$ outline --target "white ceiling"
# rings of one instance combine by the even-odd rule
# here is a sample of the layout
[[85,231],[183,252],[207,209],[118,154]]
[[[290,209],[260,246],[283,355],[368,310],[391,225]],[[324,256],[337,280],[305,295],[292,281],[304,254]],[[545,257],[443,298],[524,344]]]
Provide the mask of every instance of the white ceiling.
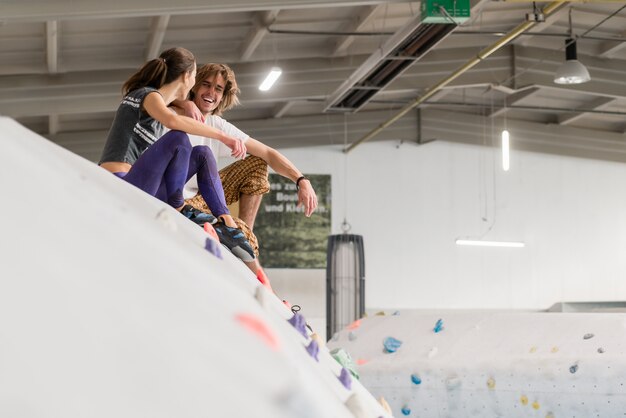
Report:
[[[532,2],[472,1],[472,19],[459,27],[376,96],[356,114],[324,113],[327,98],[397,31],[420,14],[420,3],[407,1],[323,0],[166,0],[3,0],[0,6],[0,114],[11,116],[30,128],[88,158],[97,160],[125,79],[146,60],[167,47],[183,46],[193,51],[199,62],[225,62],[232,66],[238,77],[243,105],[224,115],[256,138],[276,147],[346,144],[359,140],[398,113],[399,109],[427,93],[504,34],[521,24],[532,10]],[[563,3],[554,13],[450,82],[418,107],[373,138],[412,141],[439,139],[482,142],[480,135],[467,135],[469,129],[480,131],[504,123],[533,131],[543,144],[543,150],[626,161],[626,13],[625,2]],[[574,35],[578,37],[578,56],[591,72],[592,81],[582,85],[562,87],[551,82],[554,72],[563,61],[570,10]],[[284,75],[270,92],[260,92],[257,87],[271,66],[281,66]],[[573,151],[549,143],[548,129],[552,136],[587,138],[589,142]],[[466,125],[446,124],[446,120],[467,121]],[[317,32],[313,33],[279,33],[275,31]],[[540,9],[549,3],[537,2]]]

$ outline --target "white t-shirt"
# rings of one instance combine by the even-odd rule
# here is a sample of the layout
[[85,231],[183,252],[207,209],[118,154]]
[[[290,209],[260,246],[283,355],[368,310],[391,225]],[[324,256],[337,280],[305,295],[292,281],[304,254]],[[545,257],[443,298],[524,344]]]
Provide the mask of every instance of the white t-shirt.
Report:
[[[220,169],[229,164],[235,159],[231,157],[231,150],[221,142],[215,139],[193,135],[189,135],[192,146],[205,145],[210,148],[215,158]],[[228,135],[240,140],[245,143],[249,137],[248,135],[221,117],[219,116],[211,115],[206,117],[205,124],[221,130]],[[183,191],[183,195],[185,199],[194,197],[198,192],[197,178],[195,174],[186,184]]]

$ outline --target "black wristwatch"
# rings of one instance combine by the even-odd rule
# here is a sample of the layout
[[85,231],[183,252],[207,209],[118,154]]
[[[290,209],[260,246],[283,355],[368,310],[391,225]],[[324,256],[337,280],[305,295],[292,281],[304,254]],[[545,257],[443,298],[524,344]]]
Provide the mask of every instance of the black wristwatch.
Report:
[[307,177],[303,176],[299,177],[296,181],[296,189],[299,190],[299,185],[302,180],[310,180]]

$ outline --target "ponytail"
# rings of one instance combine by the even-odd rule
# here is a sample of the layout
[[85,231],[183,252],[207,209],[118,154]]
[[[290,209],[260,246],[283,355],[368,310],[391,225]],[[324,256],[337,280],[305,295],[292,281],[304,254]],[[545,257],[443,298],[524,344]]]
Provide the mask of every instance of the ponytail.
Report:
[[159,57],[146,62],[142,67],[125,82],[122,88],[122,92],[124,96],[130,92],[145,87],[152,87],[157,89],[176,80],[183,74],[187,72],[191,72],[195,67],[195,58],[191,52],[184,48],[179,47],[175,48],[171,48],[161,53]]

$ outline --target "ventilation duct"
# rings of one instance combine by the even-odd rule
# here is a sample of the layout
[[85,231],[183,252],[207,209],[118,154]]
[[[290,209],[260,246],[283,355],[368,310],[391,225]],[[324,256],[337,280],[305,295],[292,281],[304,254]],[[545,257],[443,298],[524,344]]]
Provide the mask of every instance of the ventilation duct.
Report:
[[364,248],[362,235],[344,234],[328,236],[327,265],[326,269],[327,279],[326,293],[327,297],[327,338],[331,337],[336,332],[342,329],[365,314],[365,281]]
[[435,46],[457,27],[453,24],[440,24],[422,23],[421,16],[418,16],[398,31],[378,50],[367,59],[329,98],[326,105],[325,112],[356,112],[363,106],[377,93],[383,89],[411,65]]

